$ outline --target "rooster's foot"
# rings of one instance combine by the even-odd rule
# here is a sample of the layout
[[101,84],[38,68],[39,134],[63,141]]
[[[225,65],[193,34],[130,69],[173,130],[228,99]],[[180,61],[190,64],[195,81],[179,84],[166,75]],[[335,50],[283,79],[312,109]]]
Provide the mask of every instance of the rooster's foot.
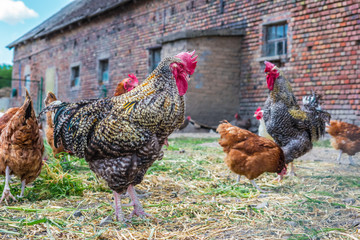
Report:
[[287,176],[293,177],[298,175],[294,172],[289,172]]
[[143,218],[147,217],[154,218],[151,214],[146,213],[142,207],[138,207],[134,206],[134,210],[132,212],[129,217],[130,219],[135,215],[140,217]]
[[6,205],[7,203],[8,205],[9,197],[13,199],[15,201],[17,201],[15,197],[11,194],[10,189],[5,188],[3,192],[2,196],[0,200],[0,204],[5,198]]
[[134,202],[132,202],[128,204],[123,204],[123,207],[129,207],[133,206],[134,208],[134,209],[130,215],[129,218],[130,219],[135,215],[140,217],[143,218],[148,217],[155,218],[152,215],[145,212],[141,205],[138,205]]
[[355,162],[353,161],[352,156],[349,156],[349,165],[352,166],[356,166]]

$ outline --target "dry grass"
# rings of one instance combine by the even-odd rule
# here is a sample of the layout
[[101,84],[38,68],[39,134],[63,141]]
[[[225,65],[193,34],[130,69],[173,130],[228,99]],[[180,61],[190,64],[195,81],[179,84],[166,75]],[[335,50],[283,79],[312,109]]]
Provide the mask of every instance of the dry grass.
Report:
[[[147,198],[141,199],[146,211],[156,217],[158,221],[133,217],[127,224],[113,222],[101,227],[100,221],[113,213],[112,194],[103,182],[99,182],[89,170],[86,163],[80,159],[73,158],[70,163],[55,160],[51,158],[36,182],[26,190],[24,199],[6,206],[3,202],[0,208],[0,239],[15,239],[358,239],[360,231],[360,188],[359,167],[352,167],[311,159],[311,154],[302,161],[296,162],[298,177],[287,178],[280,184],[272,182],[275,175],[265,174],[256,180],[260,187],[272,191],[261,195],[244,178],[239,185],[236,181],[236,176],[230,172],[223,163],[224,154],[218,146],[215,138],[178,138],[169,140],[170,146],[166,151],[164,159],[155,163],[148,172],[142,184],[137,186],[138,191],[149,193]],[[14,179],[11,188],[16,195],[19,191],[19,181]],[[132,209],[127,207],[124,214],[128,215]],[[124,203],[130,200],[124,199]]]

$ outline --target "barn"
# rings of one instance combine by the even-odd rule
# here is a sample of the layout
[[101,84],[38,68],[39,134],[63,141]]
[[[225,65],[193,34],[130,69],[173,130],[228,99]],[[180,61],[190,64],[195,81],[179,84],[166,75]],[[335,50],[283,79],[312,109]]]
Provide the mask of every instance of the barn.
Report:
[[174,2],[162,0],[75,0],[54,15],[6,47],[14,48],[13,69],[13,78],[24,80],[12,82],[13,94],[11,105],[16,106],[22,102],[25,87],[29,89],[39,110],[43,107],[42,102],[47,91],[53,91],[62,101],[74,101],[82,99],[108,96],[113,93],[117,83],[131,73],[135,73],[141,82],[155,67],[161,58],[183,51],[196,49],[198,56],[198,67],[192,78],[186,98],[187,114],[198,121],[210,125],[216,125],[220,120],[227,119],[231,120],[237,111],[244,117],[251,117],[258,106],[262,106],[267,96],[263,62],[267,60],[276,63],[292,83],[293,89],[298,99],[314,90],[323,94],[323,108],[329,111],[333,118],[360,125],[360,3],[354,0],[343,1],[281,0],[264,1],[232,0],[183,0]]

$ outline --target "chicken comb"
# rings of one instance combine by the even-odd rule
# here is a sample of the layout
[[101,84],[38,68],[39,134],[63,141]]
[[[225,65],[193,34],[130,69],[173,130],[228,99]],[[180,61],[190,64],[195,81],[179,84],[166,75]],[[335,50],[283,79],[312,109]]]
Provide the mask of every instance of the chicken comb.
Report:
[[266,61],[264,61],[265,65],[265,69],[264,72],[267,73],[266,79],[267,81],[268,88],[271,92],[273,90],[275,81],[279,76],[280,75],[279,68],[277,66],[270,62]]
[[138,82],[138,80],[136,76],[134,75],[136,74],[128,74],[128,77],[132,79],[137,82]]
[[193,74],[197,65],[197,61],[196,60],[198,56],[194,56],[195,54],[195,50],[191,52],[182,52],[176,55],[175,57],[180,58],[185,64],[188,71],[188,74],[191,75]]
[[265,69],[264,72],[266,73],[270,72],[274,70],[278,70],[277,66],[274,64],[270,62],[266,61],[264,61],[265,65]]
[[261,107],[258,107],[256,111],[255,110],[255,114],[256,114],[261,111]]

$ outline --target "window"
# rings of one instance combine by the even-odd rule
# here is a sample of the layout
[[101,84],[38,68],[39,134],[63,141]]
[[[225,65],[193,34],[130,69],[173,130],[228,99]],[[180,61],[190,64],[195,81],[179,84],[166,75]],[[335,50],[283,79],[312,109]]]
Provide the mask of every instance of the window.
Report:
[[104,59],[99,61],[99,83],[107,83],[109,80],[109,63],[108,59]]
[[287,53],[287,23],[280,23],[282,24],[270,25],[266,26],[266,30],[265,35],[266,39],[265,48],[265,56],[273,56],[286,55]]
[[25,87],[28,91],[30,93],[31,84],[30,75],[29,74],[25,76]]
[[71,87],[75,87],[80,86],[80,66],[75,66],[71,68]]
[[154,49],[150,49],[149,55],[150,59],[149,64],[149,72],[152,72],[157,66],[160,62],[161,58],[161,48],[152,48]]

